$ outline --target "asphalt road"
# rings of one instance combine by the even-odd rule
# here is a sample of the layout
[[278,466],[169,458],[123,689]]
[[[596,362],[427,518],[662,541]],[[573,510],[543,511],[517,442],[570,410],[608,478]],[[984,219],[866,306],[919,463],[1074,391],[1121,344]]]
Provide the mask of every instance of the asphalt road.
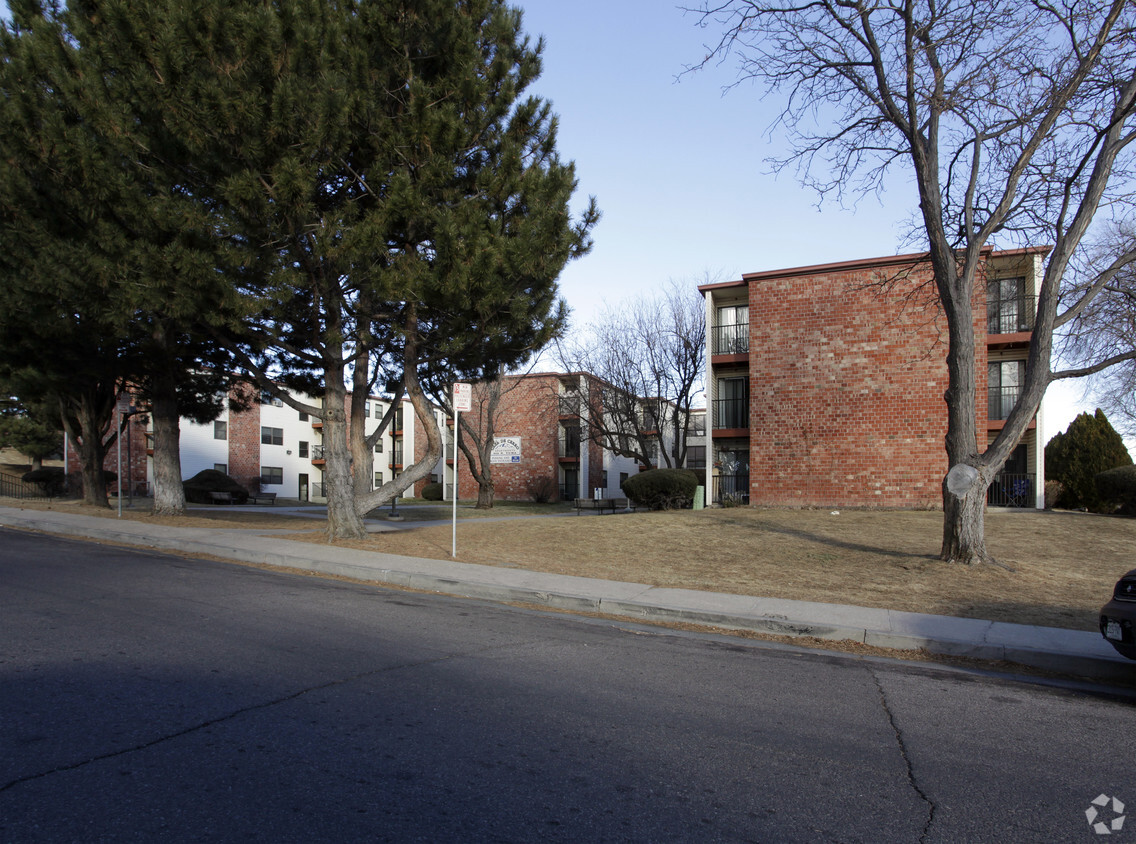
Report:
[[[866,660],[644,628],[0,530],[0,841],[590,841],[959,842],[1136,841],[1136,819],[1105,839],[1090,827],[1085,812],[1099,794],[1120,799],[1136,814],[1136,705],[1131,701],[895,662]],[[1110,800],[1096,818],[1109,824],[1118,817]]]

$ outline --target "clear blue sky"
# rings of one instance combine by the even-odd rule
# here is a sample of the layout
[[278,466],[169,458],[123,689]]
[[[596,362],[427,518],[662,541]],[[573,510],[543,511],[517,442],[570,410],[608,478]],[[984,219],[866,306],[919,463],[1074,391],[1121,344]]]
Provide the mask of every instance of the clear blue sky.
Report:
[[[566,268],[560,286],[579,326],[595,318],[603,306],[651,292],[671,278],[696,284],[707,274],[729,280],[748,272],[905,252],[902,237],[915,200],[914,189],[901,177],[894,179],[881,202],[872,196],[847,209],[828,202],[818,211],[816,196],[800,187],[791,172],[773,176],[764,160],[780,151],[781,137],[766,133],[779,104],[760,102],[758,89],[746,85],[722,93],[735,78],[731,66],[712,65],[698,73],[683,75],[684,68],[700,61],[716,33],[698,28],[698,18],[670,4],[641,0],[513,0],[523,9],[526,32],[545,39],[544,72],[531,91],[551,101],[560,119],[559,149],[563,157],[575,161],[580,184],[578,208],[593,194],[604,216],[595,231],[594,251]],[[1090,409],[1079,386],[1054,385],[1047,396],[1044,440],[1065,428],[1079,409]],[[8,17],[6,0],[0,0],[0,15]]]

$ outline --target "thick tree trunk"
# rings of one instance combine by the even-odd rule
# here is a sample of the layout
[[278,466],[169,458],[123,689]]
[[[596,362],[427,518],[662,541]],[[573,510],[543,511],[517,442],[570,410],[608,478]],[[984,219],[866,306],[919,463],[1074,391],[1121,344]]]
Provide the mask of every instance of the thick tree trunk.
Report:
[[984,520],[987,492],[992,478],[981,468],[965,464],[956,464],[948,473],[943,482],[944,522],[942,546],[940,557],[945,561],[967,564],[977,564],[994,562],[986,550],[984,531]]
[[154,439],[154,493],[153,514],[158,515],[182,515],[185,511],[185,497],[180,462],[180,415],[177,397],[177,385],[169,372],[163,372],[154,379],[151,398]]
[[491,480],[480,482],[479,487],[476,509],[492,509],[494,505],[494,487]]
[[356,498],[351,474],[350,455],[348,447],[345,403],[346,387],[330,372],[325,380],[326,390],[323,402],[323,440],[325,461],[324,480],[328,512],[327,532],[329,541],[340,539],[361,539],[367,536],[362,514],[356,511]]

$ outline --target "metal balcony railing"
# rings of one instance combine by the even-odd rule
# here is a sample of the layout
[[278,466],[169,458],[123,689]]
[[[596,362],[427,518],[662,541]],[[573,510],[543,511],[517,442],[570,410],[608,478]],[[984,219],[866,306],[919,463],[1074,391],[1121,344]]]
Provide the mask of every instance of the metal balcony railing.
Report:
[[721,504],[749,504],[749,473],[744,474],[722,475],[716,475],[713,479],[713,502]]
[[739,324],[715,326],[713,329],[712,354],[744,354],[749,352],[749,323],[740,323]]
[[561,436],[559,439],[559,457],[564,458],[579,458],[581,455],[581,440],[578,434],[574,435]]
[[1022,387],[1015,386],[1011,387],[988,388],[988,420],[1006,420],[1021,395]]
[[748,399],[735,399],[718,399],[713,401],[713,425],[715,429],[737,429],[748,428]]
[[996,476],[994,481],[988,489],[988,505],[993,506],[1028,508],[1034,507],[1036,503],[1036,474],[1027,474],[1003,473]]
[[390,467],[394,468],[403,464],[403,448],[399,447],[393,449],[390,456]]
[[1037,306],[1037,297],[1024,295],[1008,299],[987,299],[987,335],[993,335],[1031,332],[1034,326]]
[[312,445],[310,448],[310,459],[314,462],[318,460],[325,460],[325,447],[322,445]]
[[560,396],[558,400],[558,411],[560,416],[579,416],[581,405],[581,400],[579,396]]

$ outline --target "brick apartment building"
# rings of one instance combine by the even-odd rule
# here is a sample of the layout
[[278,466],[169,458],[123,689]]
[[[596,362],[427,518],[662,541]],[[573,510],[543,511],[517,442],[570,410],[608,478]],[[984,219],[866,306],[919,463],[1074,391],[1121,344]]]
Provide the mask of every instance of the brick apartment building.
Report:
[[[589,373],[541,373],[503,378],[494,428],[497,443],[491,465],[497,500],[532,500],[542,494],[554,501],[593,496],[597,488],[603,497],[619,496],[621,481],[645,468],[634,459],[615,454],[587,432],[588,407],[601,408],[606,384]],[[461,417],[482,432],[486,431],[484,415],[488,400],[487,385],[475,385],[472,412]],[[464,454],[458,451],[460,499],[476,498],[478,489]]]
[[[941,480],[947,470],[944,440],[946,432],[947,328],[925,286],[931,271],[919,255],[903,255],[747,274],[739,281],[701,286],[707,309],[707,392],[712,460],[707,461],[707,486],[716,502],[728,497],[755,505],[924,507],[941,505]],[[975,293],[974,329],[977,342],[978,427],[990,442],[998,434],[1021,389],[1036,305],[1035,291],[1046,249],[991,252]],[[1044,448],[1038,446],[1036,418],[990,491],[992,504],[1043,507]]]
[[[496,497],[501,500],[562,500],[591,496],[598,488],[604,496],[618,496],[623,479],[648,467],[631,458],[619,456],[589,436],[580,407],[602,407],[605,383],[586,373],[548,373],[505,378],[496,419],[493,467]],[[207,468],[223,471],[247,489],[274,492],[281,498],[324,502],[322,422],[263,392],[240,411],[227,401],[218,419],[202,425],[183,418],[180,428],[182,478],[188,478]],[[409,402],[404,400],[392,423],[375,445],[373,487],[379,487],[425,455],[427,437]],[[153,483],[152,442],[145,414],[140,412],[131,419],[130,435],[124,438],[123,465],[124,489],[143,496]],[[452,500],[455,457],[453,421],[437,409],[434,415],[443,436],[443,453],[431,476],[415,485],[412,495],[420,496],[426,482],[443,482],[445,500]],[[461,499],[475,499],[479,490],[463,454],[457,453]],[[369,434],[376,428],[389,406],[389,399],[375,396],[363,408]],[[473,412],[462,416],[465,421],[481,419],[486,385],[475,385]],[[116,453],[108,454],[107,469],[116,468]],[[72,455],[72,469],[78,470],[76,455]],[[698,456],[704,451],[696,447],[690,451]]]

